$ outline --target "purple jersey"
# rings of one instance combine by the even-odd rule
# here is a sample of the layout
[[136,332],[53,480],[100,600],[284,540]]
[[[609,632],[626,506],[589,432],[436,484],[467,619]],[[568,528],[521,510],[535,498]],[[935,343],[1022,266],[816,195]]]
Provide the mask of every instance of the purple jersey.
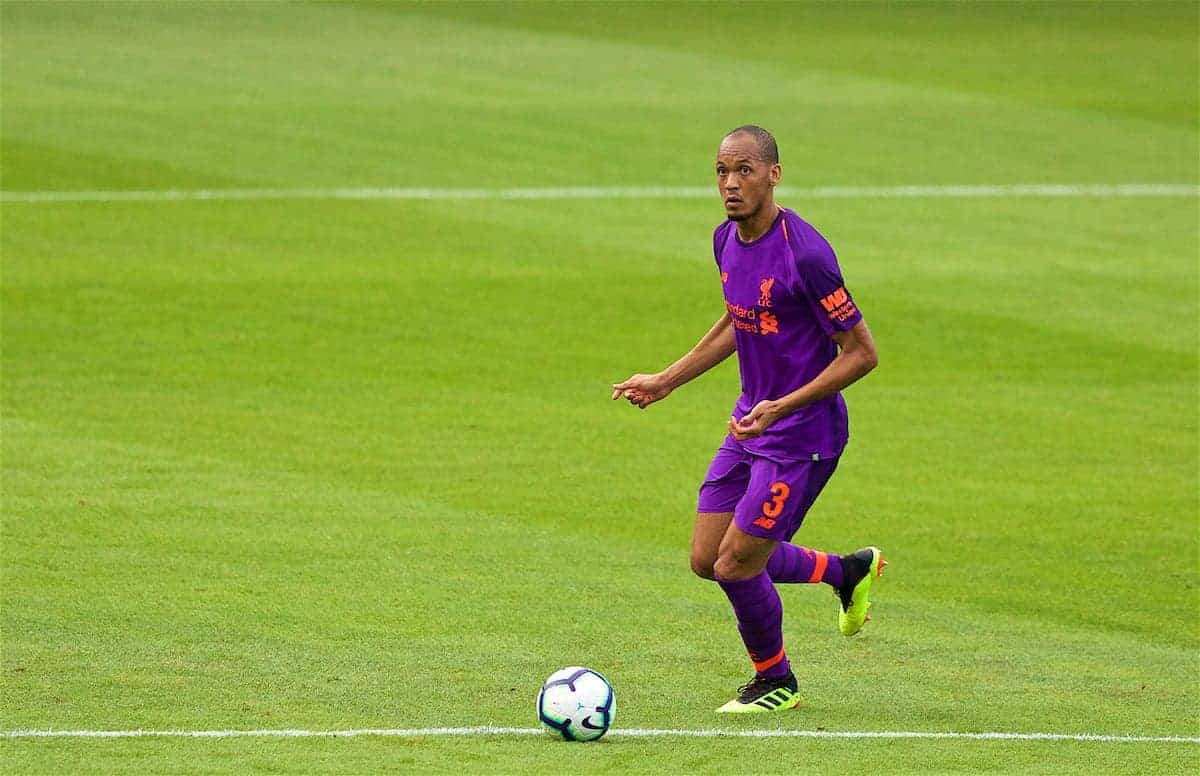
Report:
[[[838,351],[831,334],[850,329],[863,319],[845,286],[833,249],[816,230],[790,210],[782,208],[768,232],[749,244],[739,240],[734,221],[723,222],[714,232],[714,252],[724,290],[727,309],[733,323],[743,391],[731,414],[740,419],[760,401],[779,399],[811,381],[833,361]],[[841,393],[817,401],[776,422],[762,436],[739,443],[749,452],[773,460],[822,460],[840,455],[848,439],[848,414]]]

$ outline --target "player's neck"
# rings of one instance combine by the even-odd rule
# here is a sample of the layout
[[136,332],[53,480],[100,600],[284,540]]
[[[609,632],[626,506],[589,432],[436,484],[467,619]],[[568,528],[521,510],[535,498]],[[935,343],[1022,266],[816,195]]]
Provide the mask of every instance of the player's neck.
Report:
[[763,236],[772,226],[780,210],[780,209],[771,198],[752,218],[736,222],[738,237],[743,243],[750,243]]

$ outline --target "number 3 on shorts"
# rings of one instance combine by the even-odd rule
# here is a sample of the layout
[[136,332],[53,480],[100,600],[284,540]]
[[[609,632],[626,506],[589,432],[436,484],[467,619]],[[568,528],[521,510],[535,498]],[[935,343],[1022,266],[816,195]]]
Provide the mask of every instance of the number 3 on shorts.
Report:
[[770,490],[773,498],[769,501],[763,503],[762,511],[765,516],[771,518],[777,517],[782,513],[785,502],[790,494],[790,489],[788,485],[782,482],[776,482],[771,485]]

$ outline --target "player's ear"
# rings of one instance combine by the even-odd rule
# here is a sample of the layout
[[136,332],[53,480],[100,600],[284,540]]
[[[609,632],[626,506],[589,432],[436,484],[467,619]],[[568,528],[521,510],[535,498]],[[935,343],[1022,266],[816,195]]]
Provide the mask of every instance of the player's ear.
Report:
[[782,170],[780,165],[777,163],[772,165],[769,176],[770,185],[775,186],[781,181]]

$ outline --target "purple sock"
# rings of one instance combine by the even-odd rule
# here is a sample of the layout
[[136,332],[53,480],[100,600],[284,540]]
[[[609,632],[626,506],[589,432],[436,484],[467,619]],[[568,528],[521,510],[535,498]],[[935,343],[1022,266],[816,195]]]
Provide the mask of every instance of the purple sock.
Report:
[[718,583],[732,603],[742,638],[758,674],[771,677],[785,676],[790,673],[790,665],[783,648],[782,625],[782,604],[769,575],[765,571],[750,579],[733,581],[718,579]]
[[840,556],[818,551],[781,541],[769,559],[766,570],[772,581],[779,583],[811,583],[822,582],[837,587],[845,583]]

